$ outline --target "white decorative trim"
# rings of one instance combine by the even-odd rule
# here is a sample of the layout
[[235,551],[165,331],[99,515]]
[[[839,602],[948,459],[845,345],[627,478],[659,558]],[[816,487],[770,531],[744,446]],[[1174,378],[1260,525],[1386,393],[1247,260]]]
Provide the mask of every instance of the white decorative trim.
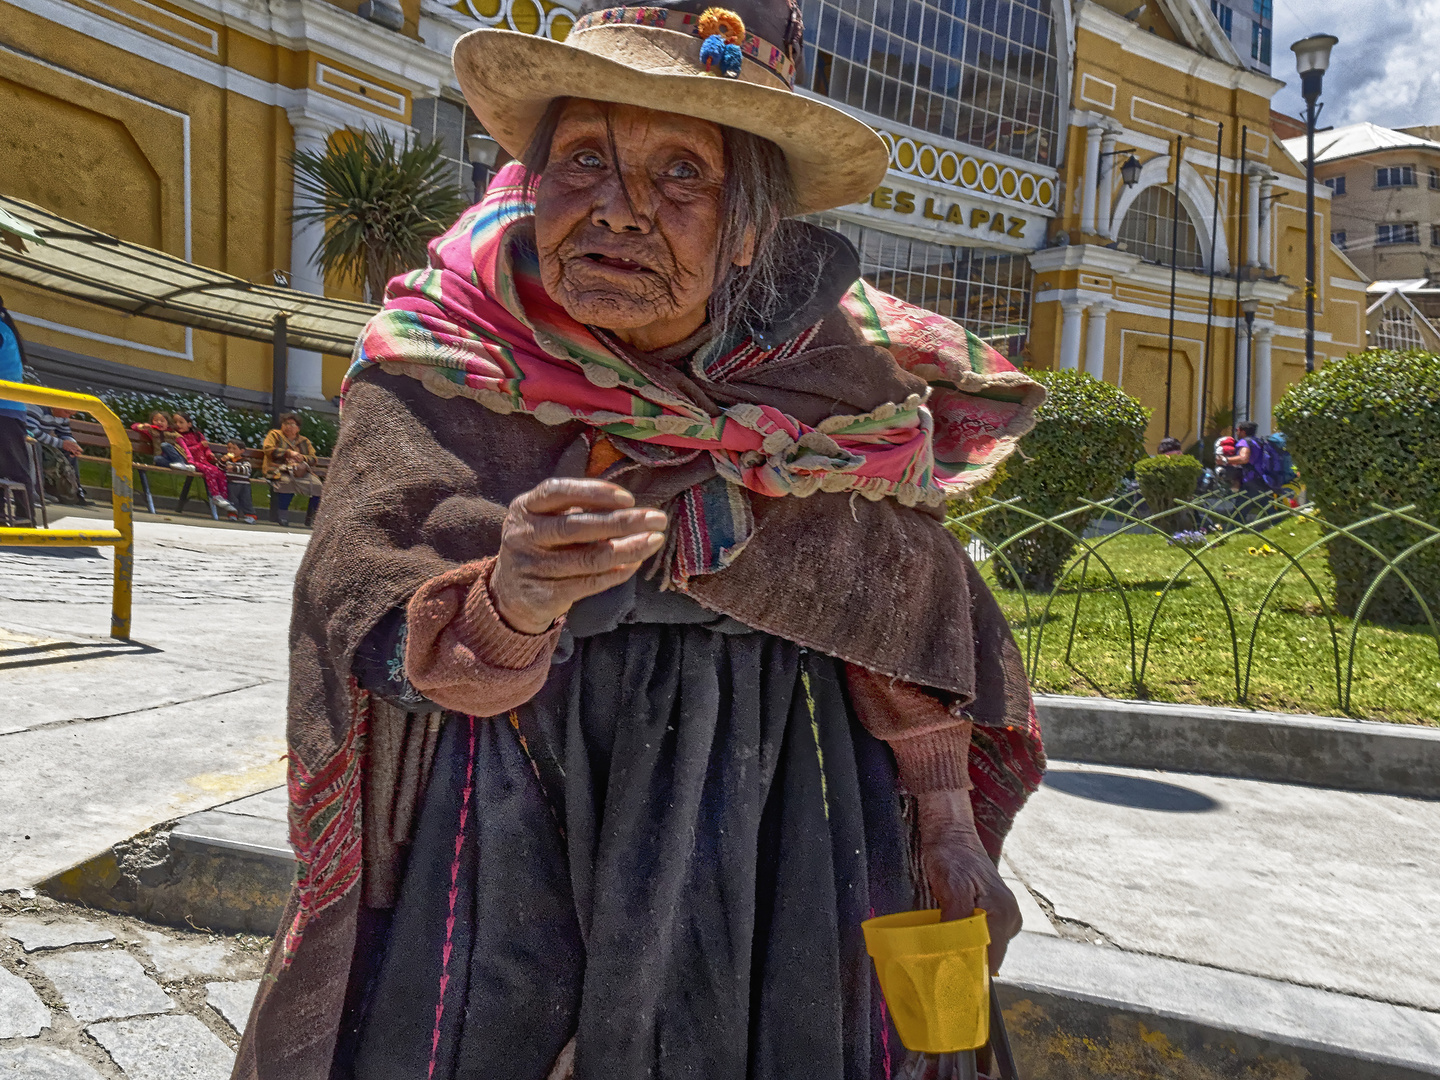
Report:
[[449,53],[439,53],[421,42],[381,27],[324,0],[173,0],[179,7],[266,42],[299,52],[311,51],[365,70],[371,77],[394,82],[415,93],[431,95],[454,79]]
[[0,51],[16,58],[30,62],[67,77],[123,98],[146,106],[180,119],[182,133],[183,213],[184,258],[186,262],[192,262],[192,191],[190,118],[188,114],[117,88],[71,70],[0,44]]
[[[1079,96],[1081,100],[1108,110],[1113,110],[1116,104],[1118,88],[1117,84],[1099,78],[1088,72],[1082,74]],[[1090,96],[1089,85],[1094,84],[1102,88],[1098,93],[1103,94],[1108,90],[1106,97]]]
[[1367,292],[1369,288],[1368,282],[1350,280],[1332,276],[1330,280],[1330,286],[1337,289]]
[[[403,121],[406,117],[406,100],[404,96],[388,88],[367,80],[350,72],[333,67],[321,61],[316,61],[315,86],[334,96],[340,97],[360,105],[382,110]],[[361,88],[359,94],[343,84],[347,81]]]
[[[404,135],[406,125],[336,98],[267,82],[101,17],[62,0],[27,0],[33,12],[50,21],[217,88],[229,91],[269,106],[310,108],[306,100],[322,99],[329,103],[319,108],[335,121],[333,127],[388,125],[393,135]],[[376,29],[378,33],[396,37],[393,33]],[[344,58],[353,63],[355,58]]]
[[[184,326],[185,350],[181,352],[143,344],[124,338],[119,338],[65,325],[12,310],[11,315],[17,322],[35,326],[84,339],[122,347],[150,354],[193,362],[193,330]],[[123,315],[123,311],[114,313]]]
[[154,33],[170,39],[175,42],[198,49],[218,57],[219,53],[218,36],[211,28],[184,18],[176,13],[147,2],[147,0],[128,0],[137,6],[151,10],[192,27],[209,39],[209,45],[202,45],[172,31],[157,23],[147,21],[99,0],[84,0],[85,3],[112,13],[119,19],[139,24]]

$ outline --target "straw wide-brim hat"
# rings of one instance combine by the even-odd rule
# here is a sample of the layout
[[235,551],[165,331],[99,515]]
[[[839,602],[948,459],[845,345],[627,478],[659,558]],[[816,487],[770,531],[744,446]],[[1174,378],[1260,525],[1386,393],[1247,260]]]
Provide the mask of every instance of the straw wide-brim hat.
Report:
[[702,60],[702,20],[710,30],[716,21],[711,5],[683,0],[642,7],[607,7],[590,0],[581,9],[566,42],[500,29],[479,29],[459,38],[452,53],[455,72],[468,104],[489,133],[510,155],[521,158],[549,104],[560,96],[626,104],[690,116],[754,133],[778,144],[789,164],[801,214],[864,201],[882,181],[888,165],[887,147],[869,126],[839,109],[793,91],[799,34],[799,12],[784,0],[751,0],[732,4],[722,14],[738,15],[745,25],[739,34],[721,19],[739,53],[738,72],[732,75],[707,70]]

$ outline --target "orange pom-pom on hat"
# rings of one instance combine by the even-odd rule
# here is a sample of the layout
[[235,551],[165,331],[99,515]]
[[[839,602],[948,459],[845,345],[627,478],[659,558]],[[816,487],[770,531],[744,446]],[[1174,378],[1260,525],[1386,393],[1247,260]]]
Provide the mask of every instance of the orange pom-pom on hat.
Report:
[[710,7],[702,13],[699,20],[699,29],[702,37],[718,35],[728,44],[738,45],[743,42],[745,35],[745,28],[742,16],[731,10],[718,7]]

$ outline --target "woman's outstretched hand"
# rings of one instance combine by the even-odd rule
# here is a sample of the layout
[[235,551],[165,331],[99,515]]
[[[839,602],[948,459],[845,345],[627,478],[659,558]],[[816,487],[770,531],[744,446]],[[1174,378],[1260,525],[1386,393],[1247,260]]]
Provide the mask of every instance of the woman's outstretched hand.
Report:
[[969,918],[977,907],[985,911],[991,940],[988,956],[992,973],[998,973],[1010,940],[1020,931],[1022,919],[1016,900],[981,844],[974,823],[969,791],[944,791],[919,794],[920,834],[923,863],[933,896],[940,906],[942,921]]
[[634,495],[616,484],[594,479],[551,478],[512,500],[503,526],[499,553],[490,581],[491,599],[499,615],[514,631],[530,634],[543,633],[579,599],[605,591],[631,577],[643,562],[664,545],[667,516],[659,510],[635,507]]

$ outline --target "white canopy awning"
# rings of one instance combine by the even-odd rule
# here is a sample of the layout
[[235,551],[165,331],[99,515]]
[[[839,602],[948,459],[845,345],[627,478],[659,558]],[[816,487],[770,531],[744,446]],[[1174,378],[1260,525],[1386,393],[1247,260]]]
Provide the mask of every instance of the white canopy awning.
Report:
[[276,285],[256,283],[189,262],[156,249],[124,241],[59,216],[22,200],[0,195],[0,274],[62,295],[131,314],[259,341],[274,341],[277,316],[285,316],[286,340],[293,347],[349,356],[363,325],[379,309],[367,304],[322,297]]

